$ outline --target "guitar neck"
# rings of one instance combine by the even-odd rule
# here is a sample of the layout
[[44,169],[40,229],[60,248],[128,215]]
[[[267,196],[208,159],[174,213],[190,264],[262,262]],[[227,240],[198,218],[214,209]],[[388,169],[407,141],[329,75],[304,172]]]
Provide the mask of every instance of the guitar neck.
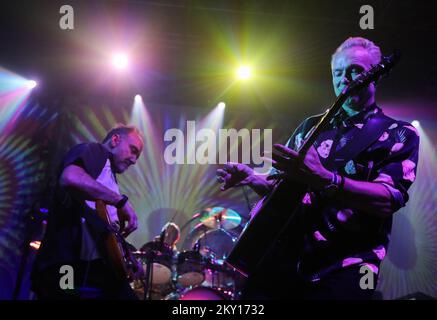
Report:
[[314,143],[322,131],[326,130],[330,123],[342,106],[348,97],[348,95],[343,92],[338,96],[336,100],[333,104],[323,115],[320,120],[319,120],[311,131],[308,137],[304,142],[298,151],[300,157],[303,159],[310,148]]

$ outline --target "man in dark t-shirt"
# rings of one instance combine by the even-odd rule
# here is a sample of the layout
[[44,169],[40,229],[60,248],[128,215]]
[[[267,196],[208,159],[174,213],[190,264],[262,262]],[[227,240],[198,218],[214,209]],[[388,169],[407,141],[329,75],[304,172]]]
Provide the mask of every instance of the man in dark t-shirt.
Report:
[[[277,153],[272,159],[273,166],[280,172],[273,172],[272,176],[279,175],[288,180],[305,184],[308,188],[296,213],[300,217],[299,232],[288,236],[297,238],[272,251],[269,258],[248,280],[243,291],[243,299],[257,298],[262,299],[370,299],[375,288],[381,262],[386,255],[392,223],[392,215],[408,202],[408,189],[415,180],[418,161],[419,133],[411,124],[386,117],[375,101],[376,84],[372,83],[346,100],[327,128],[320,133],[303,160],[299,161],[297,152],[321,116],[314,116],[307,119],[297,128],[285,145],[275,145]],[[381,61],[381,50],[372,42],[362,37],[348,38],[333,54],[331,64],[334,89],[337,96],[361,73],[369,70]],[[269,177],[254,174],[252,169],[245,165],[230,163],[217,171],[219,181],[224,182],[222,190],[241,185],[248,185],[261,196],[269,194],[273,187]],[[388,124],[381,133],[372,126],[375,120]],[[352,159],[345,159],[345,154],[354,149],[358,150]],[[360,140],[365,141],[366,147],[357,146]],[[366,277],[370,271],[375,281]]]
[[[32,273],[32,286],[39,299],[85,299],[89,298],[130,299],[136,298],[127,281],[117,281],[112,266],[108,263],[105,240],[108,235],[108,226],[95,212],[95,200],[101,200],[105,203],[112,226],[118,229],[124,237],[137,229],[137,216],[126,195],[120,195],[116,175],[124,173],[128,167],[135,164],[143,149],[143,142],[140,132],[135,127],[119,125],[109,131],[102,143],[85,143],[74,146],[64,157],[59,173],[57,186],[45,236],[35,262]],[[71,266],[73,270],[74,288],[67,290],[60,287],[60,280],[63,275],[62,266]]]

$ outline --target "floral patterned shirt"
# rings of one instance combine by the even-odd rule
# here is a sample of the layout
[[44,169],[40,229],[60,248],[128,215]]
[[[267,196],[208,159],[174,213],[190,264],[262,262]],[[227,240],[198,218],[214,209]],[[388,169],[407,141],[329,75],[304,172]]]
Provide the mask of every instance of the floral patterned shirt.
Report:
[[[309,190],[302,200],[302,208],[305,218],[305,236],[304,247],[297,270],[311,281],[317,281],[330,272],[353,265],[366,265],[377,275],[380,263],[386,254],[392,222],[392,216],[384,219],[344,207],[319,193]],[[415,180],[418,161],[419,134],[415,127],[408,123],[391,119],[393,123],[370,146],[340,168],[335,168],[338,173],[351,179],[362,181],[369,181],[383,184],[390,192],[394,204],[397,210],[405,205],[408,200],[408,189]],[[374,116],[385,116],[378,106],[374,105],[349,118],[342,109],[331,122],[331,126],[327,131],[322,132],[314,144],[323,165],[327,167],[335,161],[336,153],[343,148],[353,147],[354,139],[369,119]],[[287,143],[288,147],[298,150],[311,129],[317,122],[320,116],[315,116],[306,119],[295,131]]]

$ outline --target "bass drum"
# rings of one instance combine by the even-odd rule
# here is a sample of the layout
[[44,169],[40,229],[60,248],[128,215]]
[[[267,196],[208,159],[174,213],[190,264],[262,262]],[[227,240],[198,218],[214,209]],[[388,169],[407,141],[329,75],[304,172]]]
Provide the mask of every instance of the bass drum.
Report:
[[179,300],[228,300],[229,298],[225,293],[215,289],[207,287],[195,287],[185,292],[180,296]]
[[141,251],[145,254],[140,258],[141,263],[142,261],[144,275],[147,273],[147,263],[149,259],[153,260],[152,269],[152,286],[167,285],[171,283],[172,270],[173,262],[173,251],[170,246],[165,243],[161,243],[158,241],[153,241],[145,244],[141,247]]
[[178,257],[177,270],[177,281],[181,286],[186,287],[195,286],[200,285],[204,281],[205,277],[204,272],[206,265],[206,261],[204,257],[198,252],[194,251],[186,251],[179,253]]
[[223,300],[231,300],[232,296],[226,292],[220,290],[207,287],[200,286],[192,288],[183,290],[177,290],[172,292],[165,297],[164,300],[214,300],[218,301]]

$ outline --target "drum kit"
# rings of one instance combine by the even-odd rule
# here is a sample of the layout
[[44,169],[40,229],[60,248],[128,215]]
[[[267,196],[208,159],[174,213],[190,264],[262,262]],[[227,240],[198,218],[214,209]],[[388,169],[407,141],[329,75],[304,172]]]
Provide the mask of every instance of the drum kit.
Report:
[[226,255],[231,251],[241,229],[241,216],[233,210],[220,207],[212,207],[195,214],[182,228],[184,228],[194,221],[197,223],[187,236],[182,246],[188,250],[179,251],[164,241],[164,234],[159,238],[145,244],[134,254],[143,267],[145,279],[133,281],[132,286],[138,297],[145,300],[233,300],[239,298],[239,291],[243,278],[237,271],[225,264]]

